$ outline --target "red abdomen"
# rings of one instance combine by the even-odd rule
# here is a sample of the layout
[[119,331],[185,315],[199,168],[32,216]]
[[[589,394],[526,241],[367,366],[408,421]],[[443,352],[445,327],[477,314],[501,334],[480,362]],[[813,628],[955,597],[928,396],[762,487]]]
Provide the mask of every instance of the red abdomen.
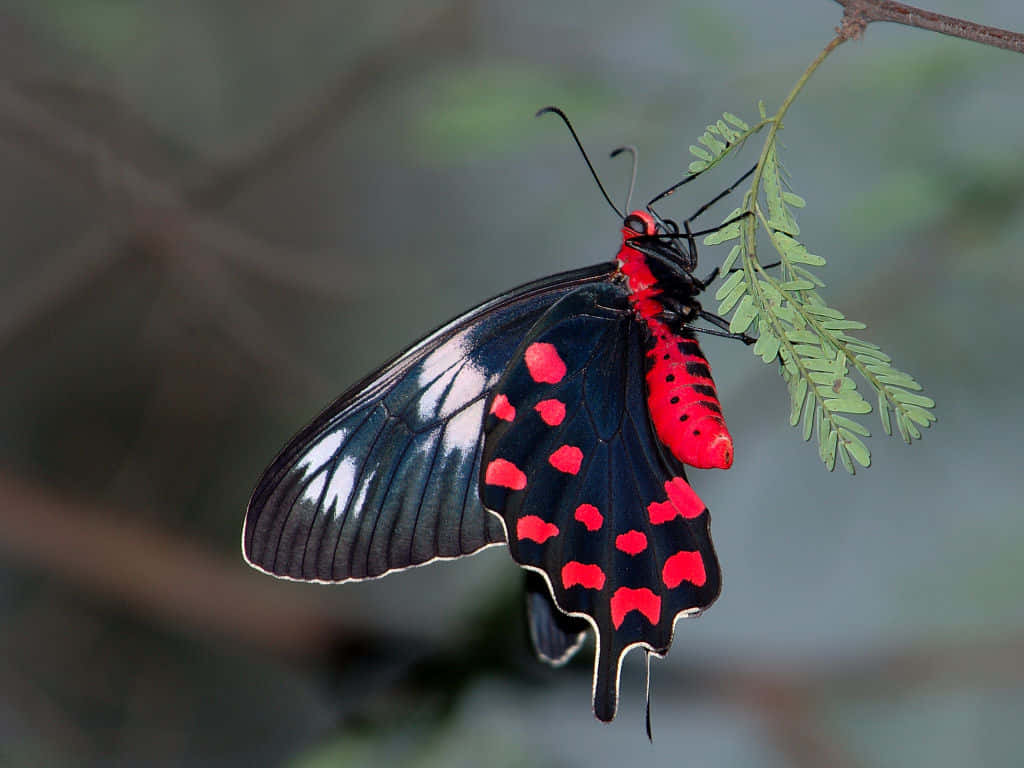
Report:
[[658,437],[681,462],[699,468],[729,468],[733,460],[733,442],[725,423],[708,363],[692,333],[685,331],[680,334],[673,333],[661,321],[649,320],[653,344],[647,354],[650,366],[646,376],[648,395],[648,408]]
[[[646,375],[648,409],[658,438],[679,461],[698,468],[729,468],[733,460],[733,443],[723,418],[710,368],[692,332],[684,329],[677,333],[657,316],[664,310],[659,296],[665,293],[647,264],[645,255],[624,243],[618,255],[621,271],[627,278],[632,306],[648,327],[650,344],[647,354],[649,367]],[[654,221],[645,211],[630,215],[642,217],[654,232]],[[635,231],[624,227],[623,238],[637,236]]]

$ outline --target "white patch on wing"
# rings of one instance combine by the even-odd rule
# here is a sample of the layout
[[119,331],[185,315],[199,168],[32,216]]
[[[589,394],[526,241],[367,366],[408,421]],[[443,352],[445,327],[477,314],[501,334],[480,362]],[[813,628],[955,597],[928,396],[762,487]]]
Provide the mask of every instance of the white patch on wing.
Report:
[[468,453],[474,451],[477,447],[481,438],[481,431],[483,412],[485,402],[482,398],[479,402],[451,419],[446,427],[441,448],[442,453],[447,456],[454,451],[459,451]]
[[[467,403],[478,397],[488,386],[486,371],[471,361],[467,360],[459,370],[441,407],[439,417],[444,418],[461,408]],[[479,433],[480,423],[477,423],[477,430]]]
[[357,457],[349,456],[341,461],[333,474],[324,499],[324,509],[329,510],[334,505],[334,515],[337,516],[343,513],[347,502],[352,492],[355,480],[355,474],[358,461]]
[[296,465],[296,470],[303,472],[310,470],[316,471],[325,465],[334,455],[351,429],[337,429],[324,437],[310,448],[300,459]]
[[321,493],[325,485],[327,476],[327,472],[320,472],[306,487],[302,495],[299,500],[300,503],[315,508],[320,500]]
[[358,520],[361,514],[363,504],[373,479],[376,473],[375,469],[371,468],[368,472],[364,473],[361,479],[359,492],[352,506],[352,515],[353,519]]
[[455,365],[469,354],[470,348],[466,334],[462,333],[448,340],[437,349],[426,357],[420,365],[421,369],[418,378],[418,383],[423,386]]
[[430,421],[436,419],[438,414],[438,405],[444,392],[448,389],[449,385],[459,372],[458,366],[446,371],[441,375],[421,394],[416,403],[419,419],[423,421]]

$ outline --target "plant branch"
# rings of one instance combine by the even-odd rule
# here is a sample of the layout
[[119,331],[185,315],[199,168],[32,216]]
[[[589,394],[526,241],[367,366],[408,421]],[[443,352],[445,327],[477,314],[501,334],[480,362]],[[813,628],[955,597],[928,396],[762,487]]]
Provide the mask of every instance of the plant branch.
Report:
[[194,543],[67,498],[48,489],[32,486],[8,472],[0,472],[0,525],[5,533],[0,540],[0,554],[5,562],[15,562],[53,574],[83,590],[102,595],[176,629],[210,635],[293,659],[325,656],[351,637],[350,631],[332,618],[324,604],[299,588],[291,588],[260,575],[244,566],[237,555],[229,561],[203,550]]
[[262,141],[216,169],[206,177],[185,185],[184,198],[202,209],[221,208],[257,180],[268,176],[320,140],[372,92],[398,76],[422,66],[422,56],[450,45],[452,37],[466,36],[465,23],[469,17],[470,3],[466,0],[454,0],[433,15],[404,22],[396,37],[369,51],[350,69],[342,73],[313,101],[278,121]]
[[890,0],[835,0],[844,10],[844,20],[839,33],[847,39],[859,38],[869,22],[891,22],[936,32],[998,48],[1024,53],[1024,35],[1007,30],[978,24],[961,19],[925,10]]

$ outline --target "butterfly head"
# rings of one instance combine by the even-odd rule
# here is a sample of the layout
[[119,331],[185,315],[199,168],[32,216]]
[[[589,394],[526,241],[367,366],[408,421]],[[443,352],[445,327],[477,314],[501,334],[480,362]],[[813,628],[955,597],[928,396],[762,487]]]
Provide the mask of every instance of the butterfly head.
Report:
[[686,241],[686,235],[680,233],[679,227],[673,220],[660,217],[653,210],[634,210],[626,216],[622,226],[623,248],[632,250],[674,268],[672,271],[690,275],[697,266],[695,252],[683,247],[682,243]]

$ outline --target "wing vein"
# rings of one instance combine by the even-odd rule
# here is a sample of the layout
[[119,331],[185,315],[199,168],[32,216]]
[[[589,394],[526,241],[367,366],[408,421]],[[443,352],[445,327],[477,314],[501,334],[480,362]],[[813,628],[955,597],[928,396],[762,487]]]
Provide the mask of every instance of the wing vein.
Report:
[[424,499],[426,495],[426,488],[429,487],[436,463],[437,458],[441,444],[441,435],[439,435],[432,452],[430,465],[425,475],[425,479],[424,490],[419,495],[416,512],[413,520],[413,527],[410,539],[409,549],[406,561],[411,563],[416,540],[416,533],[419,523]]
[[[303,545],[303,557],[300,567],[304,567],[305,556],[308,545],[309,534],[322,506],[331,478],[336,470],[341,453],[348,442],[365,424],[373,408],[359,421],[359,426],[354,429],[343,439],[342,443],[321,467],[331,465],[330,472],[325,475],[324,484],[309,527],[307,531],[307,538]],[[272,571],[277,572],[277,562],[280,555],[281,542],[295,507],[296,502],[302,498],[302,493],[298,493],[285,514],[274,550],[274,558]],[[304,492],[317,473],[315,472],[304,478],[300,486]],[[321,434],[317,444],[324,438]]]
[[[367,548],[367,564],[369,565],[373,550],[373,543],[379,528],[380,520],[387,506],[387,501],[394,489],[393,480],[410,448],[415,442],[415,436],[411,434],[397,460],[392,462],[391,474],[387,482],[386,489],[380,503],[377,507],[376,514]],[[384,551],[388,566],[390,564],[390,547]],[[389,532],[388,547],[394,532],[394,525],[392,525]]]
[[[479,482],[478,475],[477,459],[482,451],[483,435],[483,423],[486,417],[486,400],[485,398],[480,423],[479,435],[473,452],[472,471],[465,477],[465,488],[463,492],[461,510],[459,515],[458,534],[459,550],[463,549],[463,530],[470,489]],[[482,533],[485,541],[487,537],[487,523],[491,513],[480,503],[484,510],[483,529]],[[473,401],[474,405],[480,398]]]
[[[333,577],[336,568],[338,548],[340,545],[353,500],[358,495],[357,488],[363,483],[363,476],[366,464],[381,435],[386,431],[384,427],[388,424],[388,419],[386,418],[377,432],[359,467],[359,471],[353,475],[353,486],[346,500],[344,512],[339,516],[341,520],[338,530],[338,536],[335,543],[331,564],[331,572]],[[351,572],[351,562],[347,571]]]

